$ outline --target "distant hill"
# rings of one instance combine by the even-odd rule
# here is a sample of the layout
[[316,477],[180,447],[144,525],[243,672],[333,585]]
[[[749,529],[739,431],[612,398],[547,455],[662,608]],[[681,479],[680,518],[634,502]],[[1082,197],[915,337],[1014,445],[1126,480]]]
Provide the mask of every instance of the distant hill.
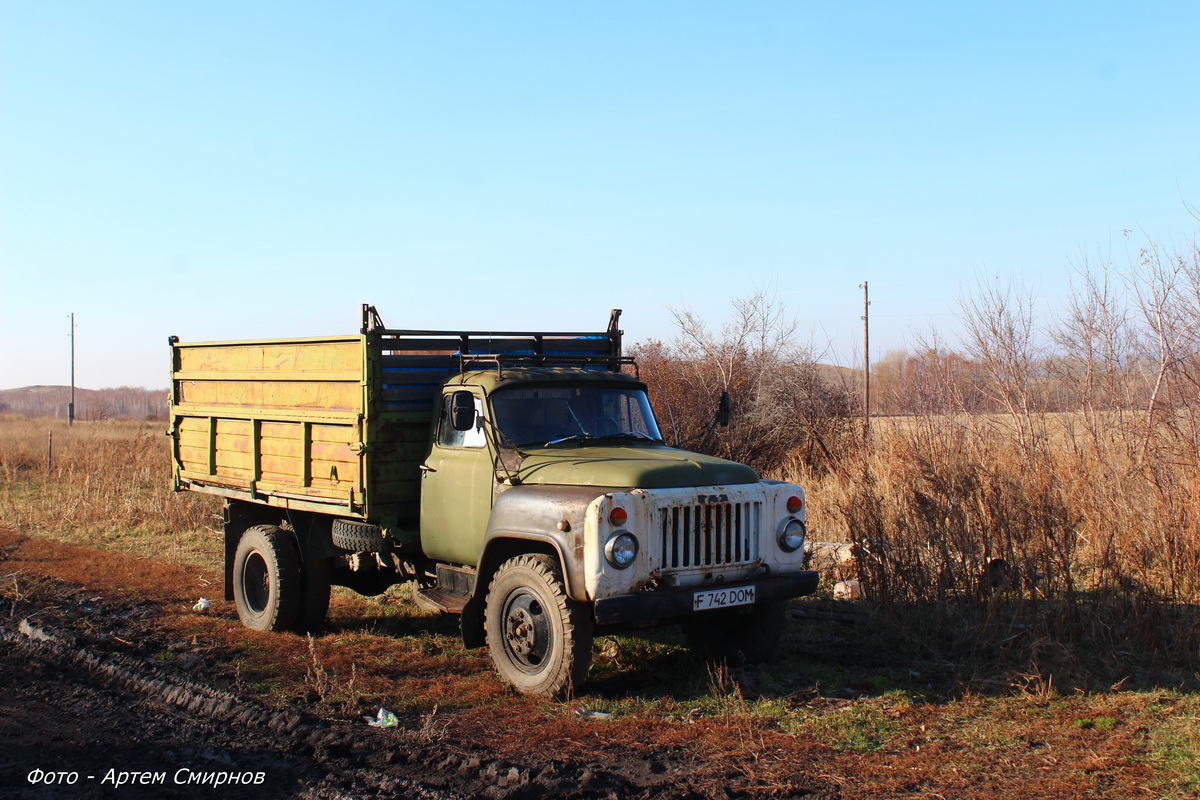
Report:
[[853,368],[817,363],[815,365],[818,375],[827,383],[831,385],[845,388],[851,391],[860,389],[862,384],[862,368]]
[[[109,388],[97,390],[81,389],[77,387],[75,391],[75,420],[80,421],[97,421],[111,419],[165,420],[167,415],[167,390],[126,387]],[[69,386],[32,386],[20,388],[0,390],[0,415],[13,415],[30,417],[67,419],[71,391]]]

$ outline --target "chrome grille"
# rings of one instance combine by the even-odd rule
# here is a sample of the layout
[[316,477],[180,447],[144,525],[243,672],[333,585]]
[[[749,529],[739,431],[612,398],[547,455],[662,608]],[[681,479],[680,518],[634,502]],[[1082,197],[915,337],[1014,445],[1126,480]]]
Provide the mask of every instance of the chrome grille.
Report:
[[677,506],[660,509],[660,528],[663,565],[668,568],[709,567],[751,562],[759,558],[759,535],[761,519],[761,502],[736,502]]

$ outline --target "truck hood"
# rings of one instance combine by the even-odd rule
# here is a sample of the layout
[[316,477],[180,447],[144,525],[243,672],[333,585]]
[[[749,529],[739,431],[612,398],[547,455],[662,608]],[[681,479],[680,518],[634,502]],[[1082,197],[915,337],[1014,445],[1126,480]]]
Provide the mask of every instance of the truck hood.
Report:
[[758,481],[757,473],[746,465],[714,457],[658,445],[609,447],[566,445],[547,448],[525,449],[526,454],[516,473],[523,484],[596,486],[628,488],[667,488],[754,483]]

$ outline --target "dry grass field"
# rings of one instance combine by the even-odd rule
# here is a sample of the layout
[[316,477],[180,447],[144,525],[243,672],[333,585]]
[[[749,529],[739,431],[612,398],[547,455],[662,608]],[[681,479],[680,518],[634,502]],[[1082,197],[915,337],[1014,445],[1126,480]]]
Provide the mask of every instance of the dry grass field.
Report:
[[[781,472],[807,484],[813,537],[857,541],[865,554],[853,568],[868,586],[858,623],[792,619],[780,661],[755,671],[710,672],[692,660],[675,632],[599,639],[588,693],[564,705],[515,696],[495,678],[483,653],[462,650],[452,621],[430,616],[411,604],[401,586],[374,600],[336,593],[328,632],[312,639],[242,630],[230,605],[219,600],[221,544],[213,498],[168,493],[169,458],[161,423],[77,423],[72,429],[43,420],[0,419],[0,567],[0,615],[13,622],[25,616],[93,636],[104,621],[72,612],[79,602],[148,609],[136,630],[113,630],[105,645],[283,708],[296,708],[347,724],[383,705],[400,713],[405,731],[427,743],[537,767],[553,752],[556,769],[607,770],[648,796],[724,796],[912,797],[1190,797],[1200,790],[1200,695],[1196,694],[1197,621],[1194,466],[1166,456],[1162,442],[1144,449],[1133,424],[1126,441],[1080,417],[1047,417],[1031,427],[1023,445],[1008,417],[916,417],[877,426],[870,442],[821,471],[795,460]],[[830,597],[830,574],[819,595],[804,602],[814,613],[841,607]],[[1013,567],[996,581],[982,580],[995,557]],[[188,610],[200,593],[217,601],[208,616]],[[604,723],[577,715],[576,709],[612,714]]]
[[[879,609],[911,645],[921,649],[944,647],[947,659],[967,647],[975,656],[1010,662],[1021,657],[1038,679],[1089,690],[1130,673],[1192,674],[1200,664],[1200,492],[1193,437],[1177,435],[1188,428],[1185,415],[1150,427],[1143,414],[1036,413],[1017,421],[1006,415],[921,415],[877,422],[870,445],[858,448],[840,469],[813,472],[796,465],[811,493],[815,535],[857,541],[866,555],[859,563]],[[988,570],[999,558],[1005,568]]]
[[174,494],[169,491],[170,464],[165,422],[109,422],[79,423],[69,428],[65,421],[0,416],[0,526],[86,544],[180,561],[210,558],[221,552],[218,503],[212,498],[189,494]]

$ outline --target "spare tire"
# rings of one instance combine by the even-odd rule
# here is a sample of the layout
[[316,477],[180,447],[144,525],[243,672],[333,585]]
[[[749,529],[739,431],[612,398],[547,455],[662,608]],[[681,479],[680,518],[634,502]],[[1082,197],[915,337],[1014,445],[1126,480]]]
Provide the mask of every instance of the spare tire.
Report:
[[384,535],[383,529],[379,526],[363,522],[340,519],[335,519],[332,524],[332,541],[336,546],[352,553],[363,552],[386,552],[390,550],[389,541]]

